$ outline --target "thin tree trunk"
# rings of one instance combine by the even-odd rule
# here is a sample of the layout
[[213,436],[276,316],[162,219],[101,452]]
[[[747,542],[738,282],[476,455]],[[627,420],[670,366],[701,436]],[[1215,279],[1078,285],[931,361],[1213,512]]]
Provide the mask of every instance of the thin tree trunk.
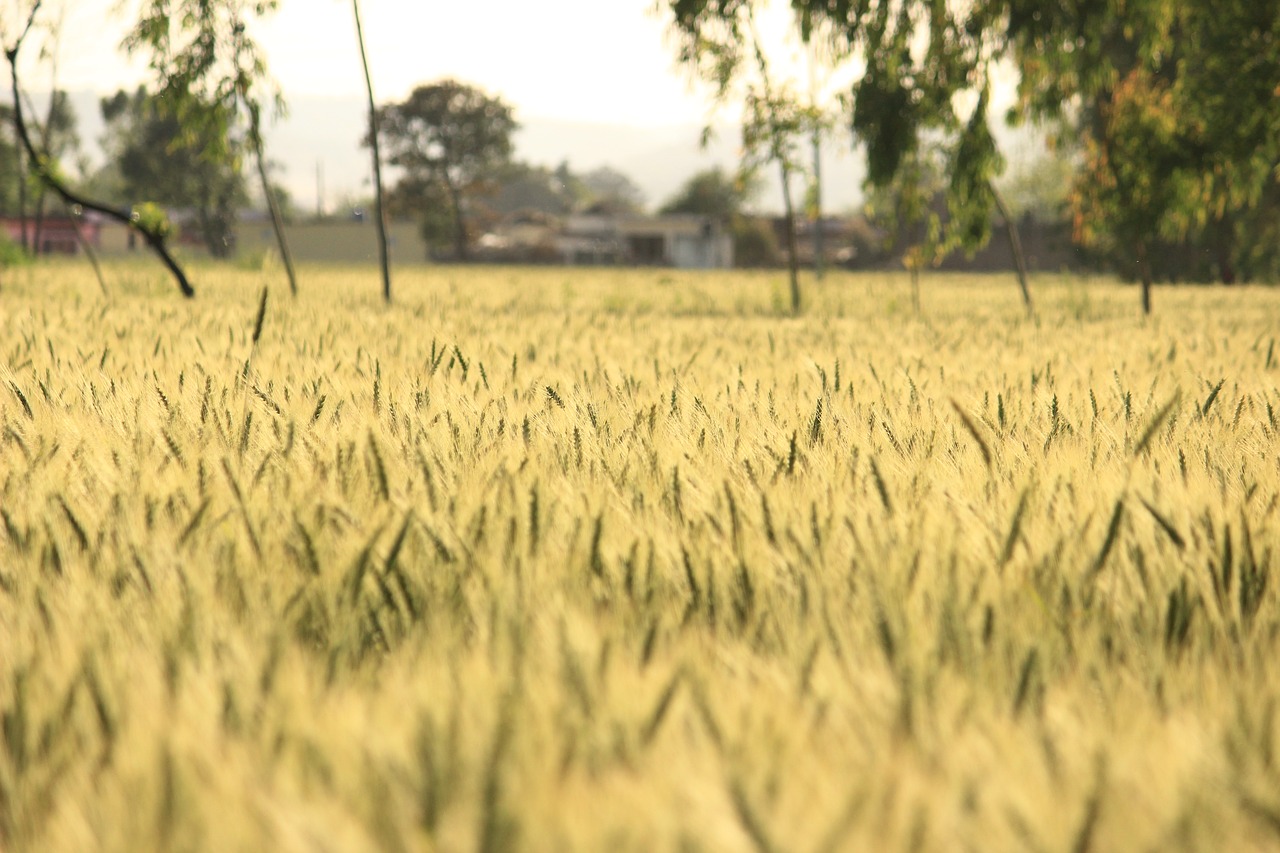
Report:
[[375,189],[375,220],[384,298],[389,304],[392,298],[388,243],[386,231],[385,209],[379,145],[379,133],[376,107],[360,15],[358,0],[352,0],[357,37],[359,45],[368,101],[373,174]]
[[67,205],[66,210],[78,242],[83,250],[91,265],[104,296],[110,296],[106,283],[96,252],[89,241],[85,236],[81,227],[78,217],[71,206]]
[[34,221],[32,247],[34,255],[38,256],[46,254],[43,250],[43,235],[45,216],[45,206],[46,188],[42,186],[36,197],[34,205]]
[[814,271],[817,280],[822,281],[825,271],[825,236],[823,230],[822,182],[821,159],[821,133],[815,126],[812,137],[813,179],[813,205],[814,209],[813,226]]
[[467,244],[465,219],[463,213],[461,195],[451,181],[446,178],[445,182],[453,209],[454,229],[454,248],[456,261],[466,262],[469,258],[468,246]]
[[[32,162],[24,149],[20,148],[18,155],[18,173],[19,177],[18,190],[19,219],[21,230],[21,247],[25,255],[31,253],[28,217],[27,198],[27,183]],[[15,110],[15,124],[17,114]]]
[[52,174],[37,153],[30,137],[23,113],[17,66],[18,55],[23,41],[31,29],[42,0],[36,0],[32,7],[25,27],[12,47],[6,48],[5,53],[10,66],[14,116],[14,124],[29,162],[35,165],[36,171],[42,181],[68,204],[101,213],[127,225],[142,235],[152,250],[170,271],[184,296],[189,298],[194,296],[194,291],[181,267],[168,251],[162,234],[133,219],[131,211],[117,209],[98,203],[79,195],[68,188]]
[[1214,229],[1215,235],[1214,240],[1220,277],[1223,284],[1228,285],[1234,284],[1237,279],[1237,273],[1233,265],[1234,231],[1232,218],[1228,215],[1218,221]]
[[998,211],[1005,222],[1006,230],[1015,264],[1016,272],[1024,304],[1028,315],[1034,315],[1034,305],[1029,288],[1028,271],[1018,228],[1014,218],[1011,214],[1003,197],[993,182],[989,181],[988,186],[991,192]]
[[799,315],[802,305],[798,273],[798,259],[795,214],[791,196],[790,171],[785,143],[782,137],[785,132],[776,123],[776,114],[772,112],[773,97],[768,65],[755,25],[753,5],[747,4],[747,24],[756,61],[764,88],[765,100],[771,110],[768,120],[770,139],[771,158],[778,162],[781,175],[784,206],[784,218],[787,244],[791,307],[793,315]]
[[1144,316],[1149,316],[1152,311],[1152,276],[1145,242],[1138,242],[1137,253],[1141,283],[1141,291],[1142,309]]
[[287,240],[284,231],[284,224],[277,200],[271,188],[267,173],[260,129],[260,113],[257,105],[253,103],[250,107],[250,116],[251,124],[250,137],[255,157],[257,170],[272,223],[277,243],[288,279],[291,295],[296,296],[298,292],[296,274]]
[[782,180],[782,193],[784,205],[784,218],[787,246],[789,279],[792,314],[797,315],[801,312],[802,304],[798,273],[797,241],[795,215],[790,190],[790,171],[785,160],[779,160]]
[[[57,79],[57,67],[54,63],[50,88],[51,92],[45,123],[39,130],[41,149],[47,153],[51,150],[51,142],[53,123],[58,100]],[[47,187],[42,185],[37,195],[35,205],[35,221],[33,247],[37,256],[44,254],[43,247],[43,233],[45,221]],[[31,112],[35,113],[34,105]]]

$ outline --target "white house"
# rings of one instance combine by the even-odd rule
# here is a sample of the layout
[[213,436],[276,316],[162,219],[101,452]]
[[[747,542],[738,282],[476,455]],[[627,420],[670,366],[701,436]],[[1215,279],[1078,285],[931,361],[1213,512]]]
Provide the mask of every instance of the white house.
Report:
[[568,217],[556,244],[565,264],[616,264],[662,266],[689,269],[727,268],[733,265],[733,241],[721,223],[711,218],[693,215],[678,215],[655,217],[582,214]]

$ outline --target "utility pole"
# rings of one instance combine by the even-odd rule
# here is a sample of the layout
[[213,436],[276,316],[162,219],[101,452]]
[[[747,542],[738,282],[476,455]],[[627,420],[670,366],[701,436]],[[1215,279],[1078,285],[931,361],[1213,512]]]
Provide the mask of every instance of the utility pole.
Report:
[[317,159],[316,168],[316,216],[317,220],[323,219],[325,210],[324,199],[324,186],[323,161]]

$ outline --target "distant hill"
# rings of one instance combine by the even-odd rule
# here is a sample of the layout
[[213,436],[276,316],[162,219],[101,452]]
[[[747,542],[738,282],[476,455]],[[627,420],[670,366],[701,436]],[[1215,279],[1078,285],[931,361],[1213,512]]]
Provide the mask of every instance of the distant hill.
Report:
[[[527,117],[516,137],[516,157],[532,163],[552,166],[566,160],[574,171],[584,172],[606,164],[629,176],[642,190],[650,207],[660,206],[695,172],[718,165],[731,170],[737,164],[738,140],[735,128],[725,127],[715,135],[707,149],[700,148],[700,125],[645,127]],[[365,110],[360,98],[300,96],[289,99],[289,114],[267,129],[268,156],[281,168],[277,173],[301,210],[315,210],[317,187],[322,185],[325,204],[329,210],[345,201],[370,195],[367,151],[360,146],[366,127]],[[838,211],[852,207],[860,198],[861,167],[847,147],[831,144],[824,151],[824,194],[827,210]],[[86,151],[93,161],[101,161],[99,141],[103,131],[97,96],[86,91],[71,94]],[[771,171],[764,175],[765,190],[756,204],[764,210],[781,209],[776,174]]]

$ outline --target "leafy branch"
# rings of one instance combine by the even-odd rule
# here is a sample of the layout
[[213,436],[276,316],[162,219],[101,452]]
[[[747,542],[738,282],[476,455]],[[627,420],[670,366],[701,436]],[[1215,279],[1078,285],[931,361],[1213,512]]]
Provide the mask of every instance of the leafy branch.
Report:
[[117,208],[88,198],[70,189],[54,167],[49,157],[39,152],[34,144],[25,119],[18,69],[18,58],[24,41],[32,29],[43,0],[35,0],[24,27],[11,46],[5,47],[5,56],[9,64],[13,102],[13,121],[20,141],[37,175],[43,183],[61,197],[73,210],[96,212],[120,222],[140,233],[148,246],[170,271],[184,297],[193,297],[195,293],[183,270],[167,249],[166,240],[168,233],[167,223],[149,216],[143,217],[137,210]]

